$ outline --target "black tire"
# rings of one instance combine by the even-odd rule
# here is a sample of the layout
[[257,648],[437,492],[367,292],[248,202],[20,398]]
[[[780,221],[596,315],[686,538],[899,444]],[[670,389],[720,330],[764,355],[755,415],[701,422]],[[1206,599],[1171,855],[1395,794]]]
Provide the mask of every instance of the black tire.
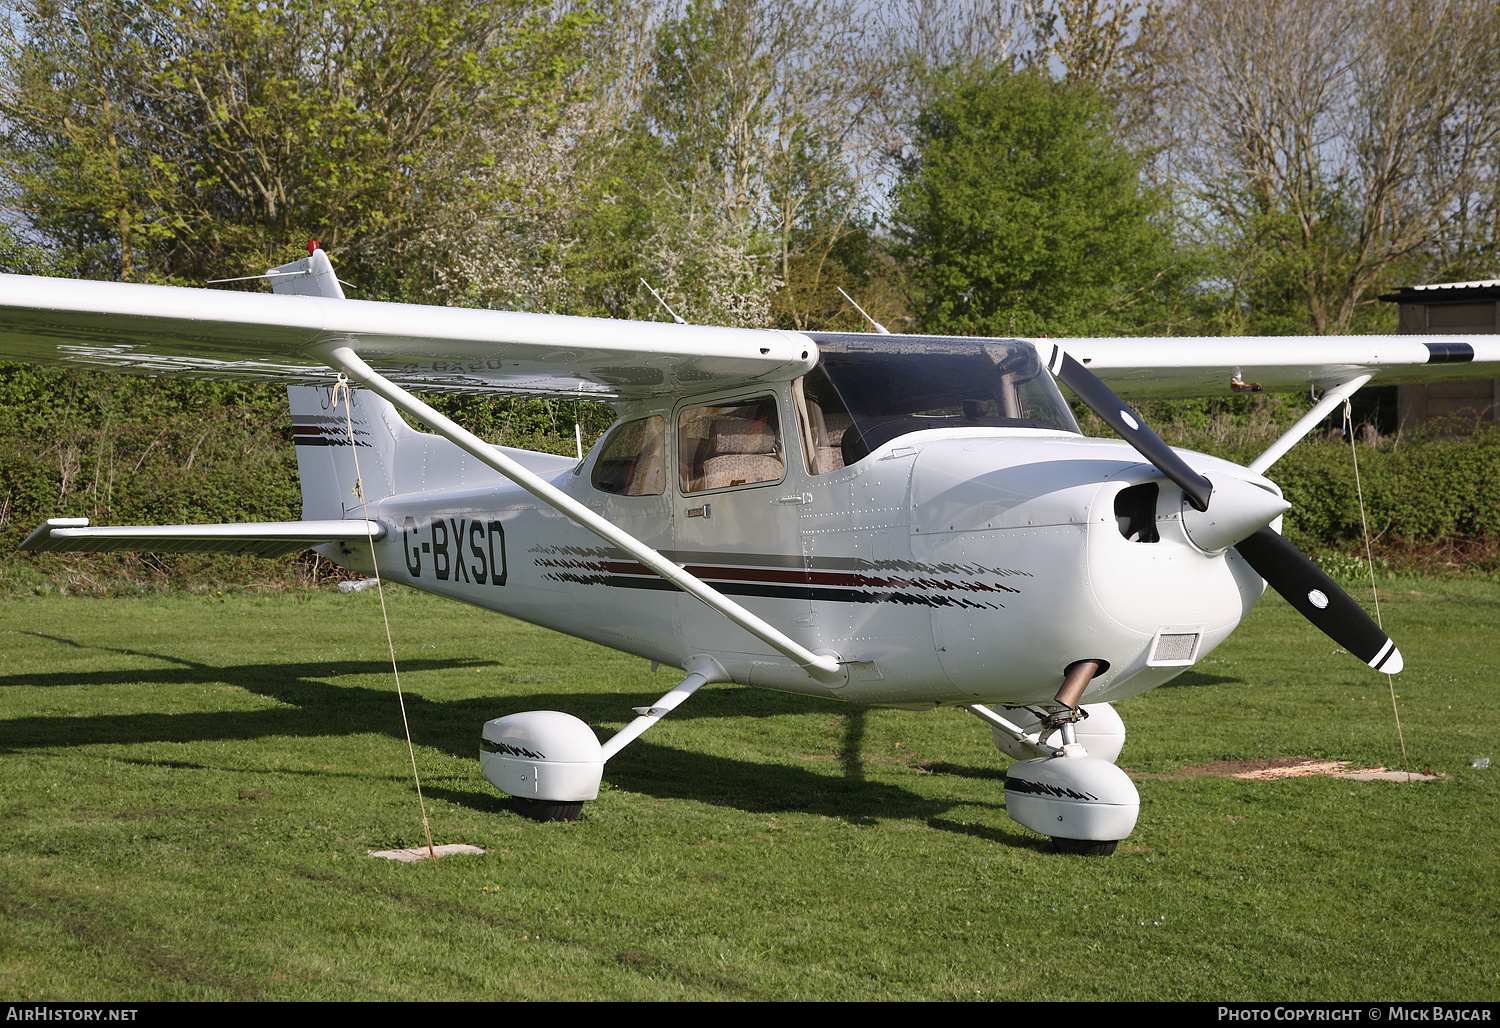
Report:
[[1057,851],[1061,853],[1088,856],[1110,856],[1116,851],[1118,841],[1077,840],[1058,837],[1053,837],[1053,842]]
[[513,796],[517,813],[531,819],[544,822],[555,821],[574,821],[580,818],[583,805],[583,801],[572,802],[532,800]]

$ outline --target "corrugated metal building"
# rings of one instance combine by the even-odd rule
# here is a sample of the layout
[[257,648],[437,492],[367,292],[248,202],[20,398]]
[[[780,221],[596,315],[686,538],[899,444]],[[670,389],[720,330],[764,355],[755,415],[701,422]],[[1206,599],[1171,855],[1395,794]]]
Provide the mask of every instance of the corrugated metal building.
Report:
[[[1400,334],[1434,334],[1451,335],[1500,333],[1500,279],[1410,286],[1379,298],[1399,305]],[[1397,387],[1397,418],[1404,431],[1433,418],[1452,416],[1500,421],[1500,379],[1445,382],[1426,385],[1401,385]]]

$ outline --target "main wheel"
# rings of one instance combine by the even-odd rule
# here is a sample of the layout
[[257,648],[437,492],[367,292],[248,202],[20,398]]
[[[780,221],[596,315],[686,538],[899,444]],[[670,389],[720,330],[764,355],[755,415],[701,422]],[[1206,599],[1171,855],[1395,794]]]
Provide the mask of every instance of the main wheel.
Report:
[[516,811],[523,816],[540,821],[574,821],[580,818],[584,801],[567,802],[559,801],[533,800],[520,797],[513,797]]
[[1057,851],[1061,853],[1089,856],[1107,856],[1114,853],[1118,844],[1117,840],[1111,841],[1081,840],[1053,837],[1052,841]]

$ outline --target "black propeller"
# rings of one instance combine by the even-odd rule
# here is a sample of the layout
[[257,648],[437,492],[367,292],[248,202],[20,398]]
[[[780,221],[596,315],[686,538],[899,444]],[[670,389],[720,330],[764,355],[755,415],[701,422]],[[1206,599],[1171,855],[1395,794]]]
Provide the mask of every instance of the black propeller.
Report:
[[1182,489],[1189,503],[1200,512],[1207,511],[1214,487],[1207,478],[1194,470],[1107,386],[1083,365],[1053,343],[1052,353],[1047,362],[1048,368],[1116,432],[1171,481]]
[[1336,642],[1378,671],[1399,673],[1404,665],[1399,649],[1357,603],[1298,549],[1268,526],[1236,544],[1235,549],[1260,576],[1306,618]]
[[1149,428],[1105,383],[1054,343],[1047,361],[1048,369],[1159,471],[1183,490],[1185,501],[1201,514],[1190,517],[1184,509],[1184,528],[1199,547],[1211,552],[1233,545],[1248,565],[1321,631],[1373,668],[1393,674],[1401,670],[1404,662],[1397,647],[1363,609],[1298,549],[1269,527],[1269,523],[1287,504],[1236,478],[1220,482],[1230,510],[1206,517],[1215,486],[1191,467]]

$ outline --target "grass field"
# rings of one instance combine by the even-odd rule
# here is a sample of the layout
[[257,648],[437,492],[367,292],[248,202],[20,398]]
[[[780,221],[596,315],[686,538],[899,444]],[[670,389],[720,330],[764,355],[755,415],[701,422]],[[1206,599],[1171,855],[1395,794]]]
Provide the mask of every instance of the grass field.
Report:
[[1228,643],[1170,686],[1119,704],[1130,733],[1120,764],[1140,774],[1141,824],[1113,858],[1063,857],[1004,814],[1002,757],[972,715],[862,709],[733,687],[708,686],[609,765],[602,794],[578,823],[539,824],[520,819],[478,774],[476,740],[485,719],[529,708],[567,709],[608,734],[675,683],[673,671],[407,590],[388,593],[435,839],[484,846],[488,854],[401,866],[366,853],[422,839],[375,596],[316,593],[100,600],[42,598],[0,604],[0,995],[10,999],[1456,999],[1500,999],[1500,584],[1394,579],[1383,584],[1384,621],[1407,657],[1397,692],[1413,767],[1448,776],[1429,784],[1357,783],[1323,777],[1264,782],[1169,773],[1216,760],[1305,757],[1400,767],[1386,684],[1270,596]]

